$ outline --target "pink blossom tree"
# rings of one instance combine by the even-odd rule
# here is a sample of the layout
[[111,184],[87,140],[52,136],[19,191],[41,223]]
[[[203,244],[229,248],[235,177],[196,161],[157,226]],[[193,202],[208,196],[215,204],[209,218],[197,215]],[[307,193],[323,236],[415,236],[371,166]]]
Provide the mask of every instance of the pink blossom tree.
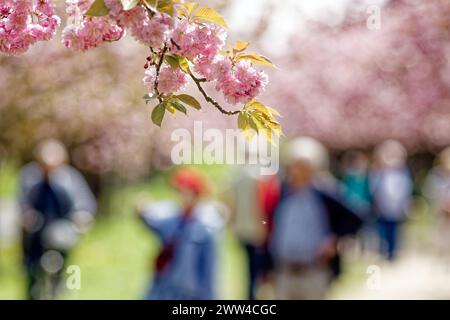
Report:
[[[272,66],[270,60],[259,54],[245,52],[250,43],[239,41],[234,47],[226,48],[227,25],[224,19],[214,10],[208,7],[200,7],[198,3],[178,0],[66,0],[67,23],[62,33],[62,41],[65,46],[76,51],[84,51],[95,48],[105,42],[119,41],[128,31],[136,41],[148,48],[145,66],[144,84],[148,87],[149,93],[144,97],[147,102],[153,100],[157,101],[151,117],[154,123],[160,127],[166,111],[173,113],[180,112],[186,114],[189,107],[200,109],[201,105],[195,97],[178,93],[186,87],[188,80],[193,81],[205,100],[224,115],[238,115],[240,129],[280,133],[280,125],[275,120],[273,111],[256,99],[266,86],[268,78],[265,72],[257,69],[255,65]],[[54,10],[51,0],[2,0],[0,8],[0,52],[12,55],[22,53],[28,50],[30,46],[40,41],[46,41],[52,38],[61,20]],[[227,110],[207,93],[202,85],[210,81],[230,105],[243,105],[238,110]]]
[[291,49],[274,58],[282,71],[272,74],[272,84],[266,94],[267,101],[280,108],[281,113],[289,116],[281,119],[286,135],[306,134],[317,137],[335,148],[367,147],[387,138],[400,139],[411,148],[434,148],[450,144],[450,2],[444,1],[391,0],[381,10],[380,29],[369,29],[366,23],[371,14],[366,12],[367,6],[358,7],[350,6],[344,22],[337,26],[327,26],[313,21],[291,38]]

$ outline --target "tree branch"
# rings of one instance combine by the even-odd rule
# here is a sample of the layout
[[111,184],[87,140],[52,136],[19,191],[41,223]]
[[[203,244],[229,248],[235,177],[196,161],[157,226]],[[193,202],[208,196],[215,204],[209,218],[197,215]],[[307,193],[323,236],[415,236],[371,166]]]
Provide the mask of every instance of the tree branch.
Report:
[[156,68],[156,72],[154,84],[155,93],[157,94],[159,102],[162,103],[163,101],[161,97],[160,93],[158,89],[159,75],[162,65],[164,61],[164,58],[167,51],[168,50],[167,45],[165,45],[161,53],[161,55]]
[[222,113],[230,116],[238,114],[241,110],[233,111],[228,111],[224,109],[221,105],[207,94],[203,88],[201,84],[202,82],[206,82],[206,79],[199,78],[195,77],[192,73],[189,73],[190,76],[196,84],[199,90],[202,94],[205,100],[214,106]]

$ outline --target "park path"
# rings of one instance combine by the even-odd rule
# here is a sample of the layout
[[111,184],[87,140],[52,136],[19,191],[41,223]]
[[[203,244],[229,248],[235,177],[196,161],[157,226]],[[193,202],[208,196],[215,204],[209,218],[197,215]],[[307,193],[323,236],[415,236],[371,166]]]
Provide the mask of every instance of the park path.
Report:
[[333,298],[340,299],[359,299],[363,300],[368,299],[450,299],[450,260],[444,258],[429,250],[425,250],[423,249],[410,249],[402,253],[398,260],[392,263],[384,262],[375,265],[375,271],[379,273],[379,278],[378,286],[374,285],[373,279],[369,279],[373,273],[367,275],[365,280],[351,286]]

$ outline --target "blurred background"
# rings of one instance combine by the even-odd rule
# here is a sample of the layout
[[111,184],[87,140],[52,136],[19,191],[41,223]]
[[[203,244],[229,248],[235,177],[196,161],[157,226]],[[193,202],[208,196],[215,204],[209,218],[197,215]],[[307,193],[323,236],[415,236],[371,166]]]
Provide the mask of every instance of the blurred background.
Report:
[[[270,84],[261,99],[284,115],[281,119],[286,141],[299,136],[309,136],[321,142],[329,154],[327,172],[344,203],[360,212],[360,199],[367,200],[366,207],[381,209],[377,201],[393,203],[403,191],[404,215],[394,222],[403,231],[398,233],[394,249],[382,252],[380,242],[392,242],[386,234],[394,226],[380,223],[380,216],[362,217],[365,225],[357,235],[338,243],[342,272],[328,288],[324,297],[334,299],[355,299],[450,298],[450,198],[447,191],[450,183],[450,103],[450,3],[445,0],[422,1],[410,0],[371,1],[357,0],[245,0],[204,1],[223,14],[230,26],[229,43],[242,39],[251,41],[251,49],[269,56],[278,68],[269,71]],[[67,264],[80,266],[82,278],[80,289],[64,291],[59,297],[66,299],[139,299],[144,297],[153,276],[153,263],[160,249],[158,238],[135,215],[136,204],[143,199],[177,199],[177,192],[171,187],[170,178],[175,170],[170,160],[171,145],[170,134],[177,127],[192,129],[194,120],[202,120],[204,128],[236,128],[236,119],[222,116],[209,107],[192,113],[188,117],[166,118],[162,130],[150,122],[151,107],[140,99],[146,93],[141,81],[146,50],[129,37],[82,54],[69,51],[61,46],[59,35],[52,41],[35,45],[25,54],[15,57],[0,56],[0,299],[27,299],[27,278],[22,247],[21,168],[36,157],[35,148],[39,142],[49,138],[58,139],[67,149],[67,160],[85,179],[96,200],[96,223],[79,239],[66,258]],[[248,258],[231,219],[218,243],[218,299],[248,299]],[[209,180],[212,186],[211,197],[226,203],[240,168],[224,165],[202,165],[197,167]],[[372,181],[384,165],[409,172],[378,193]],[[256,288],[256,298],[276,298],[278,293],[268,275]],[[367,22],[374,12],[368,8],[380,8],[380,28],[369,28]],[[287,177],[285,167],[280,175],[281,182]],[[188,91],[202,101],[192,86]],[[366,196],[363,189],[365,180],[369,181]],[[229,207],[231,217],[235,208]]]

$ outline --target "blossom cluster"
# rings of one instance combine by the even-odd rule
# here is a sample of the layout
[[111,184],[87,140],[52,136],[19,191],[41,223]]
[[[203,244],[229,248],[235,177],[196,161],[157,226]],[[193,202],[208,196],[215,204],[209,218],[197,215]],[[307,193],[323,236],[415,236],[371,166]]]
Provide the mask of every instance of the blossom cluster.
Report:
[[120,26],[109,16],[95,17],[89,17],[85,16],[92,2],[88,0],[66,0],[66,12],[69,18],[67,26],[64,28],[62,36],[64,45],[69,48],[80,51],[84,51],[96,47],[106,41],[116,41],[120,39],[124,33],[124,28]]
[[53,6],[50,0],[38,0],[34,2],[33,0],[0,0],[0,52],[8,54],[16,54],[25,52],[33,44],[39,41],[46,41],[51,39],[60,23],[60,18],[55,15]]
[[[140,43],[150,48],[152,53],[144,78],[144,83],[156,94],[170,95],[186,87],[189,76],[197,75],[206,81],[214,82],[216,89],[222,93],[230,104],[247,103],[261,93],[268,81],[267,74],[256,69],[250,61],[237,59],[229,52],[224,52],[227,34],[223,24],[212,21],[198,21],[187,15],[165,13],[151,9],[140,1],[131,8],[124,9],[122,0],[66,0],[67,24],[62,33],[62,41],[65,46],[77,51],[84,51],[96,47],[105,42],[118,41],[128,32]],[[26,51],[30,45],[39,40],[49,40],[54,34],[61,20],[55,14],[50,0],[0,0],[0,51],[12,54]],[[164,63],[165,54],[186,59],[191,68],[183,70],[175,66]]]
[[[104,0],[110,12],[103,17],[89,17],[85,15],[92,0],[67,0],[67,14],[72,18],[70,23],[63,32],[63,41],[66,46],[78,50],[86,50],[99,45],[103,42],[117,40],[124,35],[126,29],[139,42],[155,50],[159,50],[166,45],[171,53],[188,58],[194,65],[194,71],[209,81],[215,81],[217,90],[221,91],[228,102],[232,104],[245,103],[256,97],[264,88],[268,81],[267,75],[263,72],[257,70],[247,61],[242,61],[234,65],[227,56],[222,55],[222,51],[226,43],[227,33],[224,27],[211,23],[205,23],[199,24],[184,18],[174,17],[167,14],[158,12],[151,15],[144,6],[139,5],[130,10],[124,10],[120,0]],[[165,94],[170,94],[183,89],[186,85],[188,80],[186,74],[179,70],[172,70],[169,66],[165,66],[159,71],[157,92]],[[156,67],[152,66],[146,70],[143,81],[151,90],[155,90]]]
[[[158,78],[158,92],[165,94],[170,94],[181,90],[185,88],[188,82],[187,76],[182,70],[178,69],[174,69],[169,66],[165,66],[161,68]],[[144,84],[150,88],[154,88],[156,77],[156,67],[152,67],[146,70],[145,75],[143,79]]]

